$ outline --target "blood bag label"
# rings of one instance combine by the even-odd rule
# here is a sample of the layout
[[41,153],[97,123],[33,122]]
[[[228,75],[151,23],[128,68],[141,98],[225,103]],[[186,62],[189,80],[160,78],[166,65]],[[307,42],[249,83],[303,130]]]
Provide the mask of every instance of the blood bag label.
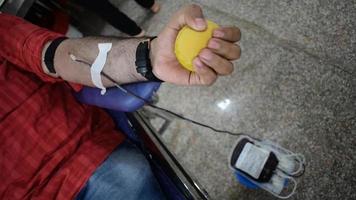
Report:
[[235,164],[235,167],[245,172],[251,176],[256,179],[258,179],[260,175],[269,156],[270,152],[266,150],[259,148],[254,145],[250,143],[246,143],[238,159]]

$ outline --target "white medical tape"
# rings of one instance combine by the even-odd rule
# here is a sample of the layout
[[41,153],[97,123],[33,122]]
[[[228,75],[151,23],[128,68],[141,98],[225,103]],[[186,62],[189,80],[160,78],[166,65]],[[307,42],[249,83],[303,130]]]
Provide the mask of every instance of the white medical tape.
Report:
[[95,60],[91,66],[91,75],[92,81],[93,83],[96,87],[101,89],[101,95],[104,95],[106,91],[106,89],[103,85],[101,75],[101,73],[103,69],[106,62],[108,52],[111,50],[112,44],[113,43],[98,43],[99,53]]

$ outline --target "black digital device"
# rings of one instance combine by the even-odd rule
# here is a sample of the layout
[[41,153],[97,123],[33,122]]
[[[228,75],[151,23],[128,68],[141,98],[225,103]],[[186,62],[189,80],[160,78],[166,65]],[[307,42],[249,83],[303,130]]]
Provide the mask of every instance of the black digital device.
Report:
[[273,174],[276,169],[279,162],[275,154],[271,151],[266,150],[256,146],[254,142],[245,138],[244,138],[238,142],[235,148],[232,153],[230,161],[230,166],[235,169],[239,171],[250,178],[258,182],[268,182],[271,178]]
[[162,80],[158,79],[154,74],[152,70],[152,67],[150,57],[149,58],[150,52],[150,43],[155,37],[145,41],[139,43],[139,44],[136,51],[136,59],[135,63],[136,67],[136,71],[147,79],[147,80],[157,82],[162,82]]

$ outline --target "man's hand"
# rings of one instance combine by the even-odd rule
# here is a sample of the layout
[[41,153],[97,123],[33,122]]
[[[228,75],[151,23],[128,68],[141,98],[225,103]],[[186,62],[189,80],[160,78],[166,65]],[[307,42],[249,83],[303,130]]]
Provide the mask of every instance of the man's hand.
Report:
[[182,85],[209,85],[213,84],[219,75],[227,75],[232,73],[233,69],[233,65],[232,60],[239,59],[241,52],[240,47],[235,42],[239,41],[241,36],[240,30],[236,27],[221,27],[214,30],[213,35],[208,44],[208,47],[202,50],[197,57],[192,61],[195,68],[195,72],[191,72],[182,67],[176,58],[174,51],[175,41],[179,31],[186,25],[197,31],[202,31],[206,29],[206,23],[201,8],[196,5],[190,5],[181,9],[173,15],[171,19],[162,32],[158,35],[157,39],[153,40],[151,44],[151,60],[153,67],[153,71],[156,76],[162,80],[172,83]]

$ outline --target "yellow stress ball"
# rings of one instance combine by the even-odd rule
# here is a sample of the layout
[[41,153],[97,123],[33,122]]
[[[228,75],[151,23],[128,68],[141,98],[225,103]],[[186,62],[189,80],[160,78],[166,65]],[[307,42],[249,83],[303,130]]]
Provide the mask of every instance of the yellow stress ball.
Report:
[[211,38],[213,34],[213,30],[219,27],[217,24],[209,20],[207,20],[207,29],[203,31],[199,32],[192,29],[187,26],[183,27],[178,34],[178,35],[175,42],[175,53],[178,60],[181,65],[185,68],[191,71],[194,71],[193,60],[196,56],[197,57],[201,50],[207,46],[208,44],[209,39]]

